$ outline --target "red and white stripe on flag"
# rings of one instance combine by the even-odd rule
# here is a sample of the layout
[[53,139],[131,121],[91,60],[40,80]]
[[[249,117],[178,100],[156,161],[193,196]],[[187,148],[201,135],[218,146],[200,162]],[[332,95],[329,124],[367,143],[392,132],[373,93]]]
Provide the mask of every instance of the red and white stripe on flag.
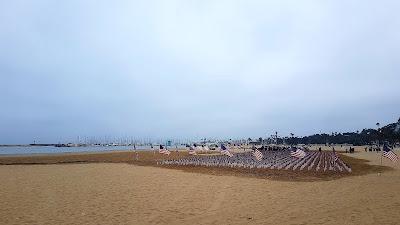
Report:
[[160,148],[159,153],[167,155],[171,154],[170,153],[170,151],[166,149],[161,149]]
[[195,147],[191,146],[189,146],[189,152],[187,152],[191,155],[197,155],[196,150],[195,152]]
[[383,156],[391,160],[392,161],[397,162],[399,158],[398,157],[394,152],[390,150],[390,151],[385,152],[384,151]]
[[196,151],[194,149],[190,149],[189,152],[190,155],[197,155]]
[[263,159],[263,155],[261,151],[257,150],[256,150],[252,153],[253,155],[256,159],[256,160],[261,161]]
[[303,150],[299,149],[296,149],[296,151],[293,151],[290,153],[292,157],[300,158],[304,158],[306,155],[306,154]]
[[233,155],[230,151],[226,149],[227,150],[223,150],[220,152],[224,155],[226,155],[230,157],[233,157]]

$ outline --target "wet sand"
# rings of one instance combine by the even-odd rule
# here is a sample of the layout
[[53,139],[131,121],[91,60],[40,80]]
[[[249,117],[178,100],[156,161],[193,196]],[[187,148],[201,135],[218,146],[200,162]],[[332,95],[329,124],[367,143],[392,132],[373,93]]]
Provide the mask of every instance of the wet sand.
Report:
[[[400,167],[384,159],[384,164],[395,168],[381,173],[372,173],[360,176],[350,176],[328,181],[298,182],[288,181],[280,181],[222,174],[212,175],[205,173],[190,173],[179,170],[137,165],[128,163],[91,163],[83,162],[43,165],[0,165],[0,208],[0,224],[397,224],[400,220],[400,194]],[[371,164],[380,164],[380,158],[377,153],[356,152],[352,157],[372,159]],[[102,156],[106,162],[110,162],[109,156]]]

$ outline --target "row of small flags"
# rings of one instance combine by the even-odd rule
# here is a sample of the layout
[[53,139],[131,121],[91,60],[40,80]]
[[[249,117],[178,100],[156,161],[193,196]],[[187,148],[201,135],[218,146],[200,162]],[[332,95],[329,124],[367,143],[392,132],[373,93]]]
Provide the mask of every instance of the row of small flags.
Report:
[[[292,151],[291,154],[293,157],[300,158],[304,158],[306,154],[303,150],[299,149],[296,149],[296,151]],[[229,157],[233,157],[234,156],[232,152],[227,148],[226,149],[225,145],[221,145],[221,149],[220,153]],[[262,152],[257,149],[255,149],[252,153],[256,160],[260,161],[262,160],[264,156],[263,156]],[[201,146],[198,146],[195,144],[192,146],[187,145],[185,146],[189,148],[189,154],[192,155],[197,155],[196,150],[195,148],[199,148]],[[170,153],[170,151],[165,148],[161,145],[160,146],[159,153],[169,155]],[[204,148],[200,150],[202,150],[205,148],[203,147]]]
[[[400,158],[386,145],[383,146],[383,151],[382,156],[387,158],[392,161],[397,162]],[[291,151],[290,155],[293,157],[301,159],[305,157],[307,155],[305,151],[299,148],[293,148]],[[192,155],[197,155],[196,150],[196,148],[200,150],[206,150],[209,148],[206,146],[198,146],[195,144],[192,146],[186,145],[186,147],[189,147],[189,154]],[[233,157],[233,153],[227,148],[226,149],[225,145],[221,145],[221,154],[225,155],[229,157]],[[262,152],[257,149],[255,149],[252,153],[256,160],[260,161],[262,160],[264,156],[263,156]],[[159,153],[167,155],[171,154],[169,153],[171,152],[167,149],[163,147],[165,146],[160,145]],[[333,162],[335,162],[339,159],[337,154],[335,153],[333,157]]]
[[[305,151],[299,148],[294,148],[296,149],[292,149],[290,154],[292,155],[290,156],[297,158],[302,159],[307,155]],[[335,151],[332,158],[332,162],[335,163],[337,162],[339,158],[337,154],[336,153]]]
[[[383,149],[382,156],[385,157],[394,162],[396,162],[400,159],[399,158],[391,148],[389,148],[387,144],[384,144]],[[306,153],[302,150],[298,148],[296,149],[291,151],[291,156],[298,158],[304,158],[306,155]],[[336,162],[339,158],[335,151],[333,158],[333,162]]]
[[[192,155],[197,155],[196,151],[196,147],[199,150],[205,150],[206,152],[207,148],[209,150],[207,146],[198,146],[195,144],[192,146],[187,145],[185,146],[189,148],[189,154]],[[223,145],[221,145],[221,154],[229,156],[229,157],[233,157],[233,154]],[[159,153],[167,155],[171,154],[170,153],[170,151],[163,147],[165,146],[161,145],[159,147]],[[260,153],[262,154],[261,151]]]
[[[202,150],[206,151],[209,150],[207,146],[197,146],[196,144],[192,146],[186,145],[186,147],[189,147],[189,154],[192,155],[197,155],[195,148],[199,149],[197,150]],[[171,152],[162,145],[160,145],[159,148],[159,153],[167,155],[169,155]]]

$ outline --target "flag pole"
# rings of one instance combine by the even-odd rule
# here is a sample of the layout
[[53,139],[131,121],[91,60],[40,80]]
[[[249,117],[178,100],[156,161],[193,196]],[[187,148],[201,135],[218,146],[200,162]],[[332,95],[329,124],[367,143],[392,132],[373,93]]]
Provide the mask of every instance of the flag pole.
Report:
[[[381,152],[380,166],[382,166],[383,150],[383,148]],[[381,174],[381,172],[378,172],[378,176],[382,175]],[[380,148],[379,145],[378,147]]]

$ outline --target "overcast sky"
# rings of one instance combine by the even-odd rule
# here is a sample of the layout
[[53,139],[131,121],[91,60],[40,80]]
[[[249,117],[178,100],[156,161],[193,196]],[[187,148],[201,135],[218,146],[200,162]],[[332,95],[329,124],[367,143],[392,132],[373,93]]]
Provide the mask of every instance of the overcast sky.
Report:
[[61,1],[45,0],[23,1],[0,1],[0,143],[54,142],[75,140],[77,136],[131,136],[142,138],[258,137],[272,134],[275,130],[285,136],[292,132],[296,135],[306,135],[320,132],[351,131],[396,121],[400,115],[400,1],[353,1],[349,0],[315,1],[247,1],[190,0],[174,1],[121,1],[75,0]]

